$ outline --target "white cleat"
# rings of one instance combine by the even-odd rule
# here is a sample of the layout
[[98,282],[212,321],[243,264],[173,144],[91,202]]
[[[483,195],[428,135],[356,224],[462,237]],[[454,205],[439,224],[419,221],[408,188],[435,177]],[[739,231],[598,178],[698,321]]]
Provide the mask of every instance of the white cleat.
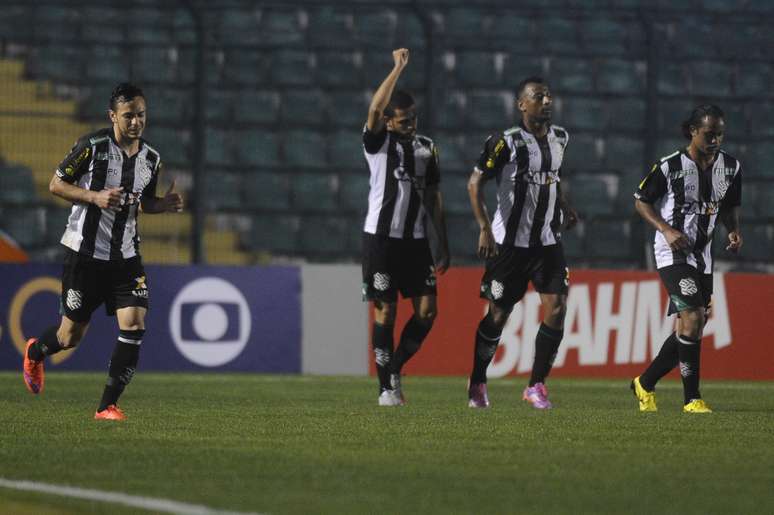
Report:
[[390,378],[390,382],[392,389],[393,393],[400,399],[400,405],[405,405],[405,398],[402,392],[401,379],[400,374],[391,374]]
[[403,403],[398,395],[396,394],[395,390],[383,390],[378,399],[378,406],[401,406]]

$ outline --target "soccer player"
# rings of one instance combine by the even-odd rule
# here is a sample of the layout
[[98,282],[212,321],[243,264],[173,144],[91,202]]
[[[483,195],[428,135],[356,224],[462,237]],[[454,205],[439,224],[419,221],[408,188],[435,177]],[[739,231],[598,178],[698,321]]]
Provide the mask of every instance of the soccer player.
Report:
[[[569,281],[569,274],[561,242],[560,230],[563,225],[569,230],[577,221],[577,214],[564,197],[561,187],[561,163],[569,138],[567,130],[551,124],[552,97],[546,82],[540,77],[528,77],[518,84],[516,105],[521,113],[521,124],[488,139],[468,183],[469,196],[475,218],[479,225],[478,256],[487,259],[481,284],[480,296],[489,301],[487,313],[480,322],[475,337],[473,368],[468,385],[469,406],[473,408],[489,408],[486,371],[495,353],[503,328],[514,305],[523,298],[530,280],[541,297],[543,317],[535,342],[535,354],[531,376],[522,398],[538,409],[548,409],[552,407],[545,384],[562,338]],[[493,220],[490,220],[483,193],[483,185],[493,177],[497,181],[497,206]]]
[[[417,134],[417,117],[414,99],[409,93],[394,88],[409,59],[409,52],[406,48],[393,51],[394,66],[372,97],[363,137],[364,152],[370,172],[370,187],[363,239],[363,298],[373,302],[374,317],[372,340],[380,390],[378,401],[379,406],[398,406],[404,403],[400,380],[402,367],[417,352],[432,326],[436,315],[436,272],[443,274],[449,266],[449,256],[441,194],[438,188],[440,177],[438,150],[431,139]],[[399,290],[404,298],[411,298],[415,313],[403,328],[397,348],[393,353],[393,336]],[[438,252],[434,263],[426,233],[427,217],[438,237]]]
[[654,251],[657,267],[670,299],[668,314],[678,314],[676,330],[667,338],[658,354],[646,370],[631,382],[631,388],[638,400],[640,411],[657,411],[654,389],[657,382],[679,364],[684,393],[684,413],[711,413],[711,409],[701,397],[699,389],[701,337],[711,308],[713,277],[712,241],[717,220],[721,221],[728,231],[728,251],[737,253],[743,244],[739,223],[742,182],[740,162],[721,149],[725,131],[724,112],[714,104],[697,106],[682,126],[682,132],[690,142],[687,146],[659,160],[640,184],[634,195],[636,211],[655,229]]
[[161,164],[159,153],[141,138],[146,122],[146,101],[140,88],[128,83],[121,83],[112,91],[108,113],[112,126],[86,135],[79,139],[56,171],[49,189],[55,195],[73,203],[61,243],[67,248],[63,266],[60,325],[47,328],[39,337],[28,339],[23,362],[23,379],[29,391],[36,395],[44,390],[44,357],[76,346],[84,338],[92,312],[104,303],[108,314],[117,316],[119,335],[109,363],[107,382],[94,419],[122,420],[126,417],[117,405],[118,398],[134,375],[145,330],[144,320],[148,306],[149,288],[139,252],[137,221],[139,208],[146,213],[181,212],[183,205],[182,197],[174,191],[174,180],[163,197],[155,196]]

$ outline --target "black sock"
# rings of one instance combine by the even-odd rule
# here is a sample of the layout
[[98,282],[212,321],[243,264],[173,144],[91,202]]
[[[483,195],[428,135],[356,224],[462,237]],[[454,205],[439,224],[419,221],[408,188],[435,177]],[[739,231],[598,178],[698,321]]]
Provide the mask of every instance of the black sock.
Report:
[[140,330],[138,331],[122,331],[112,354],[109,366],[109,372],[108,377],[99,406],[97,411],[102,411],[110,405],[115,404],[127,385],[131,380],[135,372],[138,362],[140,347],[140,343],[129,343],[121,340],[130,340],[136,342],[141,342],[144,331]]
[[639,382],[644,389],[650,392],[654,391],[657,382],[678,365],[678,339],[674,331],[665,341],[657,356],[653,360],[646,370],[639,376]]
[[699,391],[700,367],[700,340],[694,340],[682,335],[677,338],[679,338],[678,349],[679,363],[684,392],[684,401],[687,405],[692,399],[700,399],[701,395]]
[[470,378],[471,384],[483,383],[487,383],[486,371],[494,356],[499,342],[502,331],[487,314],[480,322],[477,329],[475,337],[474,358],[473,369]]
[[537,383],[543,383],[550,372],[554,362],[560,344],[563,337],[563,330],[553,329],[542,322],[536,336],[535,345],[535,354],[529,386],[533,386]]
[[37,342],[30,346],[28,354],[28,357],[34,361],[39,361],[44,360],[45,356],[52,355],[59,352],[63,349],[57,337],[58,326],[51,326],[42,333]]
[[387,326],[374,322],[372,333],[372,345],[374,350],[376,367],[380,386],[380,392],[391,388],[390,377],[392,369],[391,363],[393,358],[393,325]]
[[403,366],[418,350],[432,327],[432,321],[428,323],[421,322],[416,316],[413,316],[406,324],[401,334],[399,344],[394,354],[393,365],[392,369],[394,373],[400,374]]

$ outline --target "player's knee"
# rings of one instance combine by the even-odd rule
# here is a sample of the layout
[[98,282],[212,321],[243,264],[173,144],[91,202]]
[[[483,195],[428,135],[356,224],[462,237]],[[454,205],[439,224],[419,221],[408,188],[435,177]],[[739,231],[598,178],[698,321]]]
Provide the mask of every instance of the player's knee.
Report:
[[705,324],[705,317],[703,311],[691,309],[691,310],[682,311],[680,314],[681,334],[694,339],[701,338],[702,331]]
[[426,326],[431,326],[433,323],[437,315],[437,310],[433,309],[423,309],[414,314],[416,318],[419,323]]
[[511,311],[507,310],[491,305],[487,315],[493,327],[496,327],[500,332],[504,328]]

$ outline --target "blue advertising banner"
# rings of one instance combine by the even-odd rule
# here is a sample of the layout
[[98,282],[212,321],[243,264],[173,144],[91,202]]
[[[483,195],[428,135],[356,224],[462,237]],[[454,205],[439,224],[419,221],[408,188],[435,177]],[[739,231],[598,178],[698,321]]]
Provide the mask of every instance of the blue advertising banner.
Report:
[[[301,299],[300,268],[293,267],[146,266],[150,306],[146,319],[146,331],[140,356],[139,370],[200,371],[206,370],[283,373],[301,372]],[[0,265],[0,369],[20,369],[22,352],[27,338],[38,335],[48,327],[60,324],[59,306],[61,265]],[[106,370],[118,333],[116,317],[107,317],[103,307],[93,313],[85,338],[76,349],[59,353],[47,360],[47,369],[76,370]]]

